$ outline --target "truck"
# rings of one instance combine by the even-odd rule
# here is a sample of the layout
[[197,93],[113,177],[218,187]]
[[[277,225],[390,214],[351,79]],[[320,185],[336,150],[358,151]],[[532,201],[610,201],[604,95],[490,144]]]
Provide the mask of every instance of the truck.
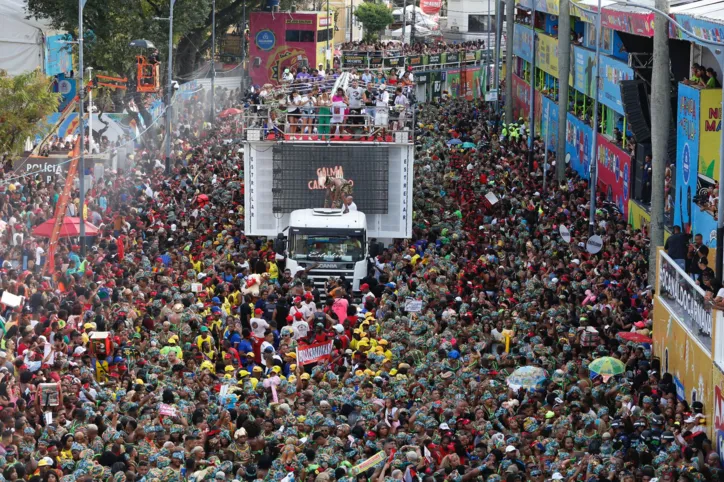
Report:
[[[277,247],[286,251],[286,266],[293,274],[300,270],[312,267],[308,275],[318,289],[323,293],[326,280],[330,277],[338,278],[342,277],[352,284],[353,292],[359,292],[360,281],[367,275],[367,259],[370,252],[370,247],[367,241],[367,226],[365,214],[359,211],[344,212],[339,209],[298,209],[291,213],[286,236],[281,232],[276,241],[284,244]],[[377,244],[371,245],[374,253]]]

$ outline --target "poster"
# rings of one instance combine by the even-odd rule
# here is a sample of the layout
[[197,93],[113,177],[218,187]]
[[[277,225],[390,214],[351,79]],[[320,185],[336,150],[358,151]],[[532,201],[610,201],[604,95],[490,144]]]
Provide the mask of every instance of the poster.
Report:
[[636,230],[641,230],[647,233],[649,232],[650,219],[650,215],[643,207],[633,200],[629,200],[628,223]]
[[692,87],[679,83],[677,116],[676,123],[677,133],[675,198],[674,215],[674,225],[679,225],[685,233],[691,233],[692,219],[693,198],[696,194],[699,152],[699,135],[700,91]]
[[602,26],[615,30],[625,32],[631,34],[650,37],[653,36],[654,24],[654,12],[641,11],[633,12],[629,11],[615,10],[604,8],[601,20]]
[[442,77],[440,72],[430,72],[431,95],[431,99],[433,102],[437,102],[440,100],[442,92]]
[[625,218],[628,216],[628,209],[630,193],[631,179],[631,159],[629,155],[619,147],[615,145],[604,136],[598,136],[598,150],[597,154],[598,164],[598,187],[605,192],[606,198],[609,202],[613,202],[623,214]]
[[45,61],[45,74],[49,76],[53,76],[66,73],[73,70],[72,53],[72,45],[66,42],[71,39],[71,35],[63,34],[46,37],[45,50],[46,50]]
[[533,42],[533,31],[530,27],[516,23],[514,26],[513,53],[516,56],[528,62],[532,62]]
[[699,131],[700,135],[699,146],[699,152],[698,173],[715,181],[719,181],[719,153],[721,138],[722,91],[718,89],[700,90],[700,118]]
[[577,172],[583,179],[590,179],[590,165],[592,157],[591,153],[592,145],[592,128],[570,113],[568,113],[566,127],[566,160],[573,170]]
[[460,80],[460,70],[452,70],[447,72],[447,89],[452,98],[456,98],[460,96],[461,89]]
[[425,15],[436,15],[440,12],[442,5],[442,0],[420,0],[420,7]]
[[545,96],[541,96],[542,100],[541,107],[541,130],[539,133],[541,138],[547,135],[548,150],[552,152],[556,152],[558,139],[558,103]]
[[573,87],[579,92],[591,98],[594,96],[594,88],[593,83],[596,77],[595,53],[588,49],[581,47],[573,46],[574,65],[571,70],[573,77]]
[[519,77],[515,75],[512,75],[513,83],[513,115],[514,119],[525,118],[523,119],[528,119],[530,114],[530,88],[529,84]]
[[633,70],[624,63],[610,57],[601,55],[599,58],[601,70],[600,77],[599,102],[611,108],[618,113],[623,115],[624,113],[620,87],[620,82],[624,80],[632,80],[634,76]]
[[536,67],[541,70],[555,77],[559,77],[558,52],[558,45],[557,38],[538,33],[538,43],[536,51]]
[[319,343],[308,345],[301,345],[297,347],[297,363],[301,365],[305,365],[318,362],[329,357],[333,348],[333,341],[328,341],[330,342]]

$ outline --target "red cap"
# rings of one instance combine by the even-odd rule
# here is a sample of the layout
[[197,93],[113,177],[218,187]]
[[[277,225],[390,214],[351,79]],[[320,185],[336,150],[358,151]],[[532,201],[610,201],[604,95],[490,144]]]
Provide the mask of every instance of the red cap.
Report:
[[298,296],[294,298],[294,303],[300,303],[302,301],[301,297]]
[[289,322],[293,321],[293,317],[290,315],[289,314],[286,318],[286,321]]
[[308,292],[304,294],[305,299],[313,299],[314,297],[312,293]]
[[361,292],[363,290],[369,290],[369,285],[366,283],[365,283],[361,285],[360,288]]
[[255,310],[255,314],[260,315],[263,313],[263,310],[259,308],[258,308],[256,309]]
[[302,313],[300,312],[296,312],[295,315],[294,315],[297,320],[301,320],[303,317]]

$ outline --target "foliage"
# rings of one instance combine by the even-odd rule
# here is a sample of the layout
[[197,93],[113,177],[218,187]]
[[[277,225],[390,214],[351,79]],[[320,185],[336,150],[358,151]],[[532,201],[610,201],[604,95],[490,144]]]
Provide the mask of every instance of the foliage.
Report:
[[357,7],[354,12],[355,17],[363,24],[365,33],[365,41],[371,41],[378,37],[381,32],[388,26],[393,23],[394,19],[390,9],[383,4],[368,2],[364,2]]
[[52,79],[45,76],[39,71],[31,72],[11,77],[4,71],[0,71],[0,153],[17,153],[22,151],[26,139],[42,133],[41,120],[57,110],[60,100],[60,95],[52,92]]

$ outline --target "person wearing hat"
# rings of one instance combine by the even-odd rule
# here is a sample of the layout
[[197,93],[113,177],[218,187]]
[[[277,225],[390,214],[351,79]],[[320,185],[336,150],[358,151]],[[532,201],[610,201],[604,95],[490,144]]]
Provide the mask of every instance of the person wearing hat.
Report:
[[160,352],[162,356],[167,356],[171,353],[174,353],[177,358],[181,360],[183,359],[183,351],[178,345],[179,339],[177,335],[173,335],[168,338],[168,344],[161,349]]

